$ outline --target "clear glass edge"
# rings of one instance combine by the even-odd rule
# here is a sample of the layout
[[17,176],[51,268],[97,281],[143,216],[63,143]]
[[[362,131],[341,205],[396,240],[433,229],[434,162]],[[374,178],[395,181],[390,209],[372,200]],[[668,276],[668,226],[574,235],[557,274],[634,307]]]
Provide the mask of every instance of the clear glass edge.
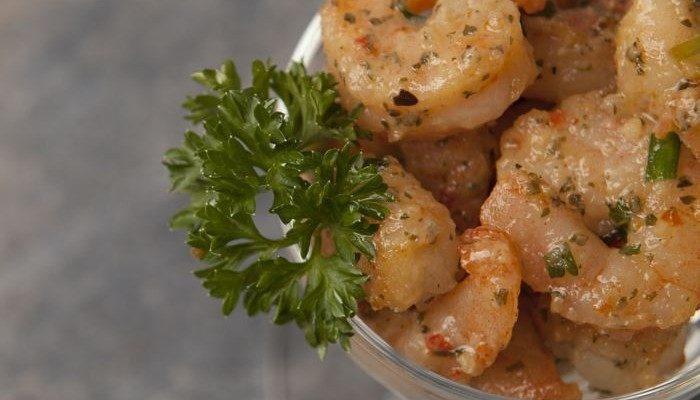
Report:
[[[383,358],[417,381],[421,387],[427,390],[437,390],[449,396],[457,396],[468,399],[501,400],[507,398],[483,392],[473,388],[455,382],[422,367],[414,363],[395,352],[391,346],[375,333],[358,317],[354,317],[350,322],[356,334],[351,340],[357,344],[361,340]],[[634,400],[669,399],[693,399],[700,395],[700,360],[696,359],[671,378],[655,386],[639,391],[619,396],[605,397],[605,400]],[[290,62],[301,62],[308,65],[315,59],[319,52],[322,44],[320,15],[316,14],[311,20],[298,42],[290,58]],[[300,256],[298,252],[294,251],[293,257],[299,260]],[[350,352],[350,357],[355,359],[352,346]],[[374,379],[382,380],[367,371]],[[693,325],[698,329],[698,320]],[[287,231],[288,227],[283,225],[283,229]]]

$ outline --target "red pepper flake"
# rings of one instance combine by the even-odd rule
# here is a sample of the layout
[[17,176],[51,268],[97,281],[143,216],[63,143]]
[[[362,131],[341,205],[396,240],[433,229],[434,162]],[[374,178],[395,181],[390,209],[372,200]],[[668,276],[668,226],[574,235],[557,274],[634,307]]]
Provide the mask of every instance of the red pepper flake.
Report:
[[365,35],[355,39],[355,43],[356,43],[372,54],[376,54],[376,49],[373,42],[371,35]]
[[450,371],[450,375],[452,379],[459,379],[465,377],[466,374],[458,367],[452,367]]
[[434,352],[449,352],[452,348],[452,346],[446,338],[442,334],[438,333],[428,335],[425,339],[426,347],[430,350]]
[[682,218],[676,209],[676,208],[673,207],[668,210],[662,214],[661,218],[668,223],[673,226],[678,226],[683,224]]
[[550,121],[554,127],[561,125],[565,122],[565,117],[564,113],[561,109],[557,109],[557,110],[552,111],[549,113],[550,117]]

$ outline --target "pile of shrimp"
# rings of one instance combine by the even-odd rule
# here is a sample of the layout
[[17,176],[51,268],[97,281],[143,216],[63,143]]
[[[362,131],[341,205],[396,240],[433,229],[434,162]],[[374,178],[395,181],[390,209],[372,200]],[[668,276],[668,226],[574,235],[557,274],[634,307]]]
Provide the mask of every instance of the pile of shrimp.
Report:
[[[365,151],[381,159],[381,175],[395,199],[374,237],[376,257],[358,261],[367,279],[360,317],[404,357],[453,380],[493,394],[522,399],[580,399],[584,390],[612,394],[629,393],[659,383],[685,362],[683,353],[689,321],[700,305],[700,75],[700,56],[678,57],[678,49],[700,37],[700,4],[693,0],[330,0],[321,10],[326,68],[336,77],[343,107],[363,108],[357,124],[373,134],[359,143]],[[566,382],[554,357],[573,367],[588,384]]]

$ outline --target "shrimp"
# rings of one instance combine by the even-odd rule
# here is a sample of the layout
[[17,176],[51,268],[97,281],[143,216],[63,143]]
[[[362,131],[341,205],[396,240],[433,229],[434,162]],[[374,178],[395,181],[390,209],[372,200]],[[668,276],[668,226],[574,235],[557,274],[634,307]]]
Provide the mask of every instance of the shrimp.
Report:
[[569,98],[557,109],[550,112],[533,111],[518,119],[513,128],[505,133],[501,140],[502,157],[497,164],[497,185],[482,209],[482,223],[493,225],[509,233],[521,250],[524,281],[537,292],[551,292],[551,310],[577,323],[586,323],[609,329],[667,328],[684,323],[690,318],[700,303],[700,201],[700,164],[683,145],[678,155],[677,178],[650,182],[645,179],[645,169],[649,153],[650,136],[641,119],[619,115],[623,97],[594,92]]
[[385,132],[392,143],[401,139],[436,140],[464,130],[475,128],[500,116],[520,95],[535,78],[536,70],[530,46],[524,39],[519,21],[519,11],[511,0],[486,0],[482,1],[436,0],[430,16],[413,15],[397,0],[329,0],[321,10],[324,46],[328,69],[338,79],[342,105],[349,109],[361,104],[365,108],[357,123],[372,132]]
[[596,0],[588,1],[582,6],[577,2],[559,0],[556,7],[553,2],[545,14],[523,15],[523,27],[528,41],[532,44],[536,62],[541,69],[536,82],[525,91],[524,97],[553,102],[558,102],[572,95],[586,93],[593,90],[614,87],[616,74],[614,57],[615,53],[615,35],[618,24],[628,6],[629,0]]
[[670,50],[675,46],[700,35],[700,7],[692,0],[636,0],[630,10],[621,22],[617,38],[618,45],[616,59],[618,71],[617,84],[620,92],[626,96],[627,106],[634,112],[641,110],[646,111],[645,117],[648,123],[657,134],[664,134],[669,131],[676,131],[696,157],[700,157],[700,63],[695,59],[680,60],[673,57]]
[[404,171],[396,159],[387,156],[386,166],[381,169],[381,175],[396,200],[388,203],[389,215],[380,223],[379,228],[374,237],[376,256],[371,261],[363,257],[359,263],[360,269],[370,278],[364,286],[368,301],[374,309],[388,308],[394,311],[403,311],[436,295],[447,292],[457,284],[455,276],[459,269],[459,255],[454,222],[450,218],[449,211],[426,191],[414,177]]
[[514,0],[517,5],[523,9],[526,13],[530,14],[542,11],[546,7],[547,1],[545,0]]
[[460,238],[460,264],[469,275],[450,291],[437,297],[413,310],[398,314],[384,311],[363,317],[365,321],[381,336],[399,352],[414,362],[453,379],[466,379],[480,374],[494,362],[499,352],[507,346],[518,314],[518,300],[521,278],[520,265],[516,250],[503,232],[488,227],[481,227],[466,231]]
[[629,393],[658,383],[684,363],[684,350],[688,329],[687,324],[667,329],[648,329],[637,331],[606,331],[590,325],[577,325],[555,314],[550,314],[545,305],[534,315],[539,330],[546,344],[551,347],[557,357],[571,362],[581,376],[585,378],[593,388],[617,394]]
[[479,216],[481,205],[488,196],[495,180],[495,161],[498,149],[498,140],[503,131],[512,126],[515,118],[544,103],[527,100],[520,100],[512,105],[500,118],[472,131],[455,135],[436,141],[405,141],[390,143],[386,137],[380,134],[373,135],[371,139],[360,139],[360,144],[365,152],[377,156],[392,155],[400,159],[406,170],[417,178],[425,189],[430,190],[434,197],[448,208],[459,232],[479,225]]
[[487,198],[495,178],[495,155],[498,139],[497,135],[485,126],[467,135],[457,135],[433,142],[400,142],[399,147],[406,170],[413,174],[435,197],[451,211],[452,218],[460,231],[478,226],[480,207]]
[[510,343],[498,356],[494,364],[485,370],[483,374],[469,381],[469,385],[483,391],[511,398],[547,400],[576,400],[581,398],[581,391],[575,383],[567,383],[563,382],[556,368],[554,357],[542,344],[535,328],[529,307],[523,307],[521,298],[521,308]]

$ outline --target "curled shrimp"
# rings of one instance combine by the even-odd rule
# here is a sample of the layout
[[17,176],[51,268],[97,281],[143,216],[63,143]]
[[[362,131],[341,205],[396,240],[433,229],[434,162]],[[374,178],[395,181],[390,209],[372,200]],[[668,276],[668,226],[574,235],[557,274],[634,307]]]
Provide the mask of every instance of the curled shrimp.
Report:
[[496,187],[482,209],[481,222],[506,230],[521,249],[524,281],[536,291],[552,293],[551,310],[575,322],[591,324],[610,329],[667,328],[687,322],[700,303],[700,201],[700,165],[687,149],[681,145],[675,179],[647,181],[650,136],[641,119],[620,115],[622,96],[594,93],[569,98],[557,109],[550,112],[533,111],[517,120],[516,125],[501,138],[502,157],[497,164],[498,175]]
[[555,314],[550,314],[545,304],[540,304],[538,313],[533,313],[539,331],[547,346],[552,349],[557,358],[570,361],[578,373],[586,379],[591,387],[617,394],[627,393],[655,385],[671,374],[685,362],[684,350],[688,329],[688,324],[661,330],[652,328],[636,331],[603,330],[591,325],[575,324]]
[[520,266],[516,251],[507,236],[502,232],[488,227],[480,227],[466,232],[460,237],[460,264],[469,275],[447,293],[441,295],[411,311],[398,314],[385,311],[365,316],[365,321],[400,353],[417,363],[453,379],[466,379],[480,374],[494,362],[499,352],[504,349],[510,340],[512,330],[518,315],[518,297],[520,290]]
[[403,311],[434,296],[448,291],[455,286],[459,255],[454,222],[450,218],[449,211],[432,197],[413,176],[405,172],[396,159],[387,156],[386,164],[379,172],[396,200],[388,203],[389,215],[382,221],[374,238],[376,254],[373,260],[361,259],[358,267],[370,278],[364,287],[368,301],[375,310],[386,308],[396,311]]
[[553,102],[558,102],[572,95],[586,93],[590,91],[614,86],[616,74],[614,57],[615,53],[615,37],[617,26],[628,6],[629,0],[592,0],[581,6],[578,1],[560,1],[550,3],[551,9],[544,13],[523,16],[523,27],[528,41],[533,47],[535,60],[540,69],[537,79],[524,93],[524,97]]
[[634,112],[641,110],[645,111],[644,117],[657,134],[662,135],[670,131],[677,132],[696,157],[700,157],[700,64],[696,58],[680,58],[673,55],[674,47],[700,35],[700,7],[691,0],[636,0],[620,24],[617,40],[616,58],[618,71],[617,84],[620,92],[626,96],[627,106]]
[[459,231],[479,226],[479,214],[481,206],[488,196],[495,177],[495,155],[498,139],[497,133],[485,126],[467,135],[456,135],[438,141],[426,142],[400,142],[399,146],[401,157],[406,168],[410,172],[443,204],[449,209]]
[[324,47],[329,71],[338,78],[342,104],[350,110],[361,103],[365,108],[359,119],[360,126],[375,132],[386,132],[390,142],[406,139],[436,140],[462,130],[475,128],[500,116],[534,79],[536,71],[529,44],[524,39],[519,21],[519,11],[511,0],[486,0],[482,1],[440,0],[426,3],[434,4],[430,16],[415,15],[402,6],[402,2],[391,0],[329,0],[321,11]]
[[582,395],[580,390],[576,384],[563,382],[556,367],[554,356],[543,345],[534,324],[531,314],[531,306],[521,297],[521,303],[520,312],[509,344],[498,356],[495,362],[481,375],[470,380],[469,385],[483,391],[511,398],[547,400],[579,400]]

